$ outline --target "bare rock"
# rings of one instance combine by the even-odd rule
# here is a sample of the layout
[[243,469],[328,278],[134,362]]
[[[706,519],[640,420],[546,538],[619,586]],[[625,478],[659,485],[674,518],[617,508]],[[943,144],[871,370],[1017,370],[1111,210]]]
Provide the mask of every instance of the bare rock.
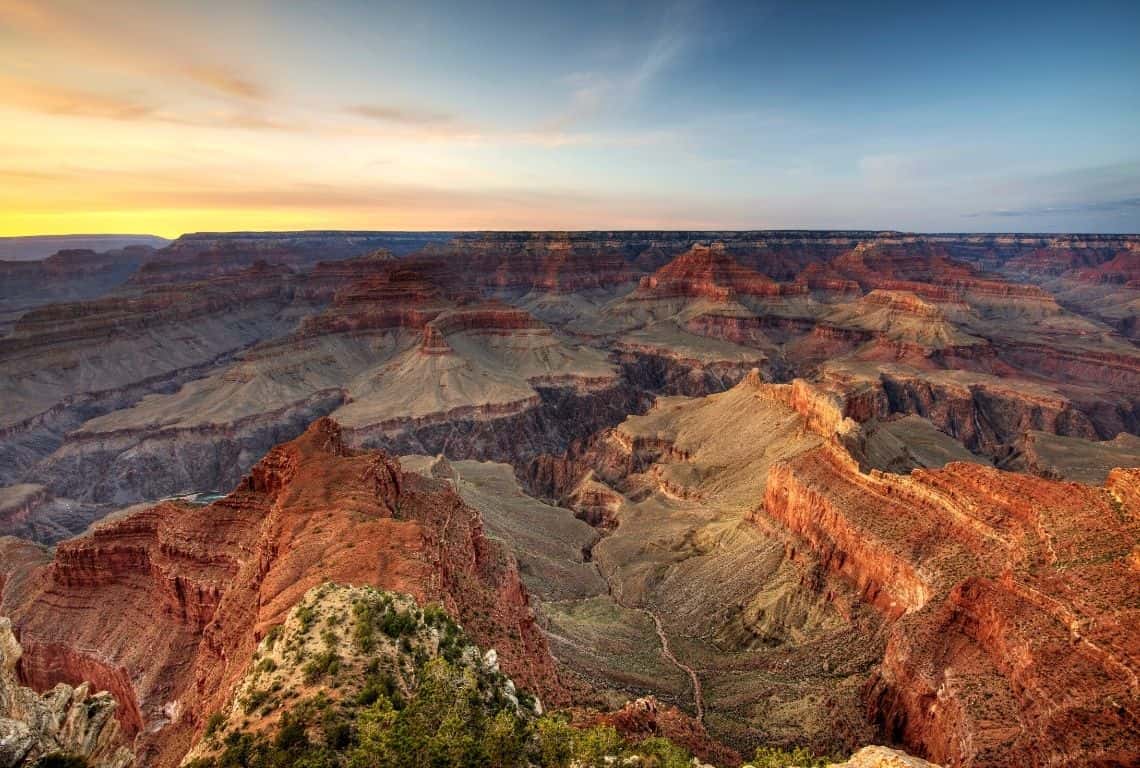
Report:
[[107,691],[91,694],[88,682],[75,687],[61,683],[43,695],[20,685],[16,677],[16,666],[22,655],[22,650],[12,631],[8,618],[0,618],[0,768],[14,768],[33,765],[43,756],[58,753],[83,756],[96,768],[124,768],[132,763],[132,753],[126,748],[118,722],[114,716],[117,703]]

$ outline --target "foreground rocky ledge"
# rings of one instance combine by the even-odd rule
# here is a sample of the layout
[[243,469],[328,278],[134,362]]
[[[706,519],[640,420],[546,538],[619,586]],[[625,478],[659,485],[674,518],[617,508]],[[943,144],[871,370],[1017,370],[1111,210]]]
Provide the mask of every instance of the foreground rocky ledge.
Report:
[[76,687],[61,683],[43,695],[19,684],[15,671],[23,651],[12,632],[10,620],[0,617],[0,768],[16,768],[36,765],[41,758],[64,755],[80,757],[101,768],[124,768],[132,763],[133,756],[124,744],[123,734],[114,716],[116,704],[112,695],[105,691],[92,694],[90,683],[82,683]]

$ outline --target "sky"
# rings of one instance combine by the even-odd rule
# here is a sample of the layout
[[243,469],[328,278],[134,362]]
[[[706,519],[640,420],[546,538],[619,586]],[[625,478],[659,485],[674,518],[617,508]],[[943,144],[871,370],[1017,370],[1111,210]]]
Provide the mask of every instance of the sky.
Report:
[[681,229],[842,228],[923,231],[1140,232],[1140,2],[713,2],[509,2],[197,0],[0,0],[0,235],[131,232],[172,236],[191,231],[313,229]]

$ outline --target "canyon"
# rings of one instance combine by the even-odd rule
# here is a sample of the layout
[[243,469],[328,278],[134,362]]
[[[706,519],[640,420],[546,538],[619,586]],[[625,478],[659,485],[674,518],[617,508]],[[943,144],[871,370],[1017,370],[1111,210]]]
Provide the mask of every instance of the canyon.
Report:
[[524,692],[586,724],[610,724],[626,735],[664,734],[714,765],[736,765],[759,747],[804,747],[818,755],[845,755],[881,743],[943,766],[990,768],[1027,765],[1120,768],[1140,762],[1140,236],[913,234],[893,232],[651,232],[205,233],[99,252],[68,249],[41,261],[0,262],[0,610],[21,649],[12,684],[30,692],[85,685],[114,704],[98,761],[129,748],[136,765],[177,766],[250,676],[256,649],[322,583],[391,590],[444,608]]

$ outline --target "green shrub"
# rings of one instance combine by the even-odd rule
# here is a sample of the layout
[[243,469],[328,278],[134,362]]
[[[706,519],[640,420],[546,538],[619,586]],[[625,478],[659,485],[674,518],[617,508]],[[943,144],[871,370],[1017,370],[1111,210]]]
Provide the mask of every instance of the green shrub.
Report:
[[574,742],[575,730],[563,718],[547,715],[539,719],[536,724],[537,746],[538,758],[541,765],[550,768],[567,768],[574,756]]
[[575,734],[574,745],[574,760],[586,768],[604,768],[608,765],[606,757],[618,755],[623,745],[622,740],[614,727],[610,726],[603,726],[599,725],[585,730],[580,730]]
[[797,747],[791,750],[786,750],[779,748],[761,746],[756,751],[753,762],[756,768],[824,768],[832,761],[825,757],[818,757],[804,747]]
[[221,711],[212,713],[207,721],[204,734],[208,739],[216,734],[220,728],[224,725],[226,719]]
[[389,637],[394,639],[414,633],[418,626],[418,621],[412,613],[406,610],[399,611],[388,611],[381,616],[379,624],[382,632]]
[[326,676],[334,677],[338,674],[340,667],[340,659],[335,650],[326,649],[305,663],[302,669],[305,682],[311,685]]
[[281,636],[283,629],[283,625],[275,625],[270,629],[266,635],[267,646],[269,649],[273,649],[277,641]]
[[642,758],[640,765],[650,768],[689,768],[691,764],[691,756],[688,751],[665,738],[659,737],[652,737],[644,739],[629,750]]
[[[503,692],[505,678],[468,669],[457,662],[468,643],[460,628],[438,607],[429,606],[422,611],[394,609],[391,601],[377,593],[358,598],[352,609],[356,623],[352,640],[357,646],[376,641],[379,631],[404,647],[425,621],[440,632],[440,656],[427,660],[421,643],[391,664],[383,654],[366,661],[356,694],[336,699],[321,692],[303,701],[280,685],[249,691],[240,702],[248,714],[265,708],[270,701],[280,708],[288,707],[275,727],[254,735],[252,718],[211,742],[219,754],[189,763],[190,768],[506,768],[566,768],[573,763],[584,768],[599,768],[635,756],[641,768],[689,768],[688,752],[664,738],[650,738],[638,744],[625,743],[613,727],[575,728],[562,717],[549,715],[535,720],[519,713]],[[311,653],[302,670],[309,683],[337,674],[341,664],[336,631],[322,623],[323,652]],[[216,713],[207,720],[206,731],[212,736],[226,725],[221,713]],[[258,670],[272,670],[272,661],[264,658],[257,665]],[[317,618],[311,607],[303,613],[311,627]],[[417,682],[411,692],[402,693],[403,680]],[[520,693],[526,712],[534,699]]]
[[252,713],[264,704],[269,698],[270,694],[269,690],[255,689],[248,693],[241,703],[243,711],[247,715]]
[[306,633],[312,626],[316,619],[316,614],[312,606],[308,605],[299,605],[296,610],[296,614],[301,626],[302,633]]

